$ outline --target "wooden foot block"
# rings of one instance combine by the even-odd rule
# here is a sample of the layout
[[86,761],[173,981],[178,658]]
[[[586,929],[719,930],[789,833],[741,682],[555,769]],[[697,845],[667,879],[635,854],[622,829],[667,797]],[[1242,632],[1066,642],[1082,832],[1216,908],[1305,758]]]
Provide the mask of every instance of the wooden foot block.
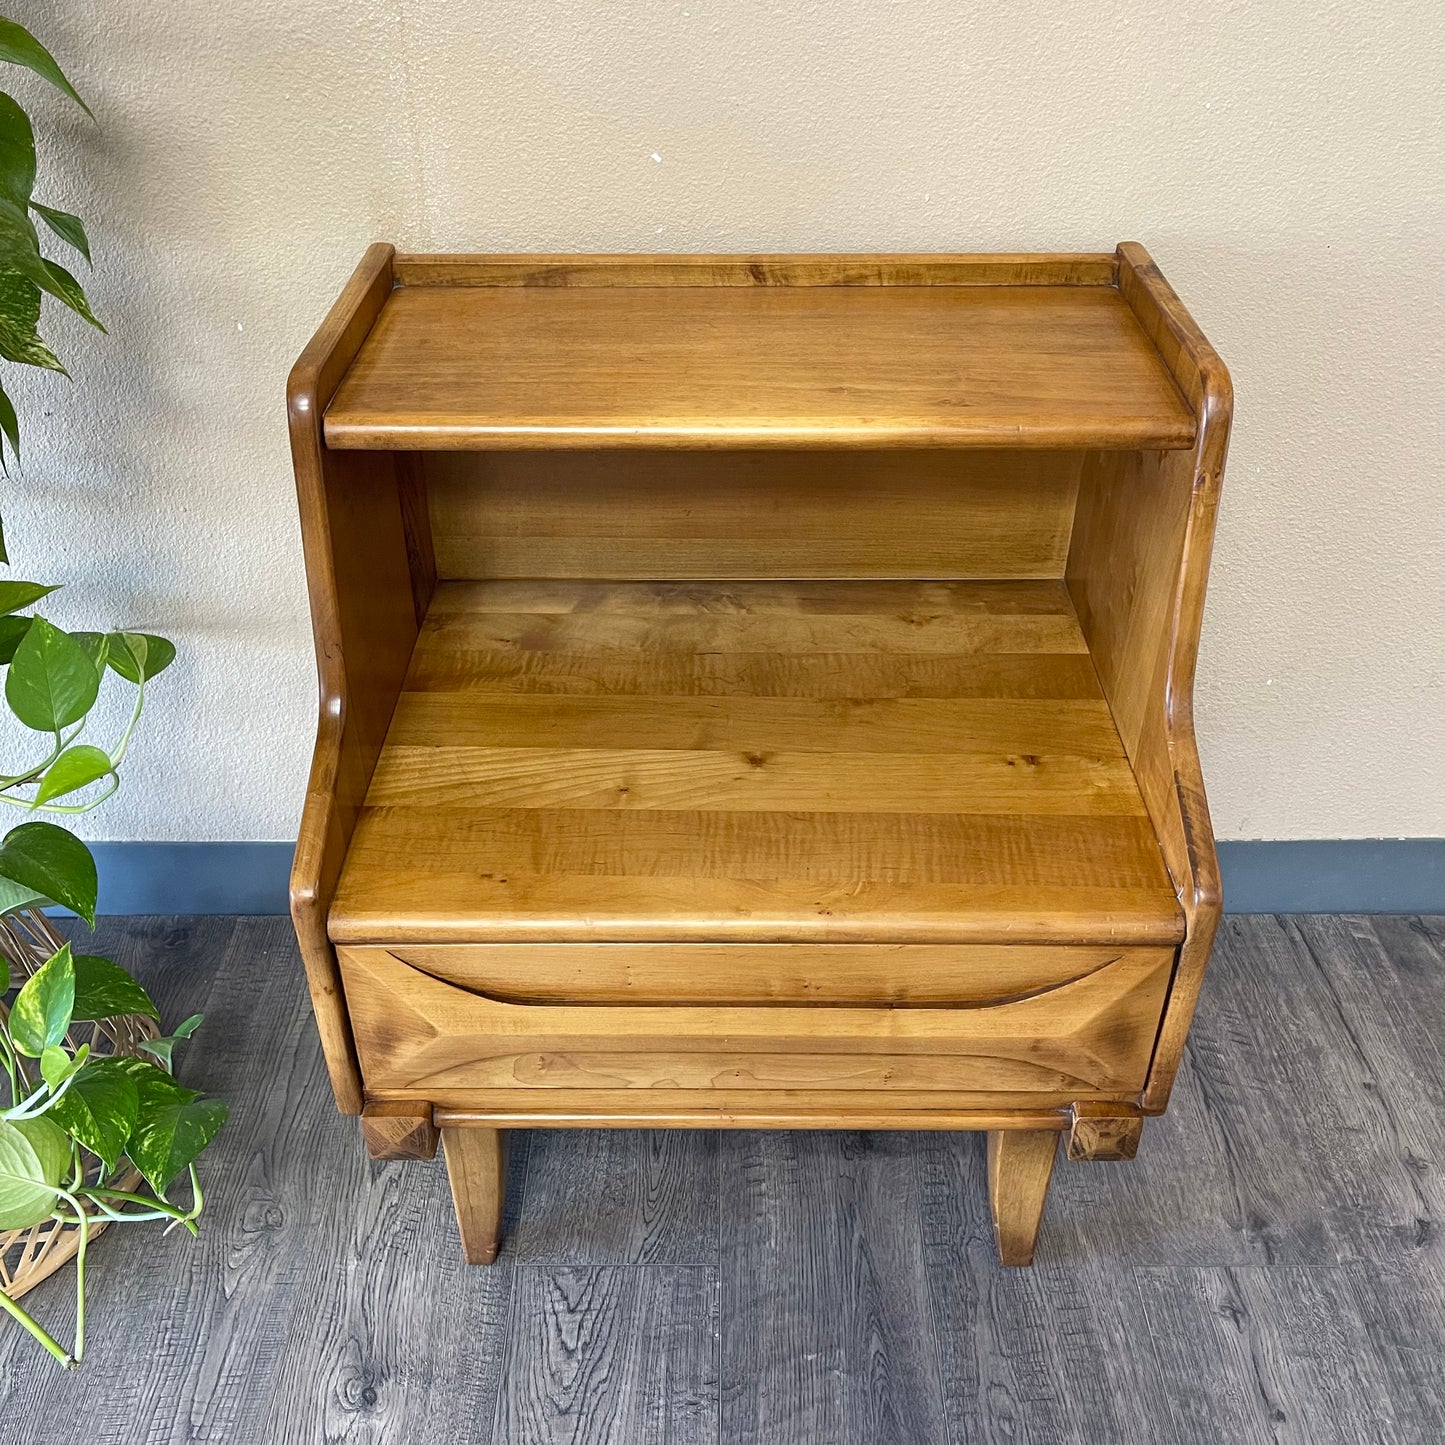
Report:
[[506,1137],[503,1131],[488,1128],[448,1127],[441,1131],[442,1139],[464,1256],[469,1265],[490,1265],[496,1260],[501,1242],[501,1225],[506,1182]]
[[1067,1157],[1071,1160],[1108,1162],[1132,1160],[1136,1155],[1142,1131],[1142,1113],[1131,1106],[1107,1103],[1081,1102],[1072,1106],[1072,1117],[1067,1146]]
[[408,1159],[429,1160],[434,1158],[439,1140],[439,1132],[433,1124],[430,1107],[412,1104],[370,1103],[364,1107],[361,1117],[362,1134],[369,1156],[374,1159]]
[[1054,1130],[999,1130],[988,1134],[988,1172],[990,1205],[995,1227],[1000,1262],[1007,1266],[1026,1266],[1031,1264],[1057,1151],[1058,1136]]

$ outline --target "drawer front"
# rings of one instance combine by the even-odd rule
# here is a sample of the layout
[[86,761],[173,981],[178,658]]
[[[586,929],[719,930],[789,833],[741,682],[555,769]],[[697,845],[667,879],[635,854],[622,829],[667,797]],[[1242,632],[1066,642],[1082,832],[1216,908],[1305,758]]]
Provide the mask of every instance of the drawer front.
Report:
[[[344,946],[338,949],[350,1017],[368,1091],[437,1097],[463,1090],[876,1090],[1056,1093],[1069,1096],[1133,1093],[1144,1083],[1172,971],[1174,950],[1165,948],[1114,949],[1090,971],[996,1001],[924,1003],[880,1008],[863,1003],[669,1003],[512,1001],[436,977],[384,947]],[[400,949],[435,964],[448,947]],[[490,946],[455,946],[473,964]],[[547,946],[516,946],[545,955]]]

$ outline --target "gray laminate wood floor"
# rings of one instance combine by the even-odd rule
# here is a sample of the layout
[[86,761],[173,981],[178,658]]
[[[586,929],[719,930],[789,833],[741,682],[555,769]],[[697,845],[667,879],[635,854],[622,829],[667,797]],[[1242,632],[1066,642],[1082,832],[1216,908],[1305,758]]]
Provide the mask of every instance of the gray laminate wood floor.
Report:
[[[0,1438],[6,1445],[205,1441],[274,1445],[321,1441],[793,1445],[1013,1442],[1110,1444],[1445,1442],[1445,919],[1252,917],[1227,919],[1170,1115],[1149,1125],[1133,1165],[1059,1165],[1036,1268],[1002,1272],[992,1259],[980,1136],[720,1133],[538,1133],[518,1138],[511,1180],[509,1241],[493,1270],[460,1265],[442,1164],[369,1164],[353,1124],[334,1115],[288,927],[284,919],[112,919],[100,941],[145,979],[175,1017],[203,1008],[209,1021],[183,1064],[183,1077],[232,1099],[234,1119],[207,1159],[211,1206],[200,1242],[113,1230],[94,1250],[90,1355],[80,1376],[64,1376],[9,1329],[0,1328]],[[66,1317],[68,1278],[30,1297],[47,1316]]]

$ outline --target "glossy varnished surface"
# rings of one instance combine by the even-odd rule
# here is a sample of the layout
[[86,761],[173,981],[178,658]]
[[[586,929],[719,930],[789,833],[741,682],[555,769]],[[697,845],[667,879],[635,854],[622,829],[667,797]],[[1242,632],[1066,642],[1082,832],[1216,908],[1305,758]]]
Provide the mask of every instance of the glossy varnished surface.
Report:
[[1085,453],[1075,451],[870,449],[847,451],[468,451],[407,454],[427,481],[437,573],[450,579],[548,578],[1058,578],[1064,572]]
[[386,455],[332,452],[322,444],[321,413],[392,289],[392,247],[381,243],[370,247],[334,306],[293,367],[287,382],[287,411],[318,670],[318,724],[291,877],[291,908],[338,1108],[358,1114],[364,1103],[336,963],[326,932],[326,916],[348,842],[415,642],[417,621],[395,463]]
[[385,951],[414,969],[496,1001],[520,1004],[584,1003],[758,1005],[810,1003],[834,1006],[884,1005],[897,1008],[986,1007],[1019,1001],[1094,974],[1121,959],[1119,946],[841,944],[480,944],[393,944]]
[[1018,253],[765,253],[761,254],[649,253],[580,254],[399,254],[394,263],[398,286],[619,287],[685,287],[1114,286],[1118,278],[1118,257],[1114,252]]
[[329,920],[335,941],[697,941],[1175,943],[1183,923],[1146,813],[1060,582],[660,583],[443,583],[436,593],[354,836]]
[[[0,1329],[0,1443],[182,1445],[194,1442],[608,1445],[661,1439],[685,1445],[815,1445],[825,1441],[936,1445],[1009,1441],[1053,1445],[1436,1445],[1445,1413],[1445,1179],[1445,1057],[1445,919],[1225,918],[1169,1115],[1152,1122],[1131,1165],[1058,1164],[1033,1270],[1001,1270],[996,1259],[980,1135],[570,1130],[514,1134],[504,1247],[490,1270],[463,1264],[443,1160],[368,1164],[355,1120],[337,1117],[291,931],[285,919],[110,920],[82,945],[133,968],[171,1020],[202,1010],[208,1022],[179,1055],[181,1081],[232,1100],[232,1119],[201,1163],[209,1201],[199,1240],[144,1228],[108,1230],[90,1252],[87,1366],[67,1376],[16,1329]],[[73,1281],[61,1274],[29,1298],[46,1322],[66,1327]]]
[[1196,435],[1195,418],[1152,343],[1117,289],[1098,285],[416,285],[397,288],[326,410],[325,437],[330,447],[424,449],[509,447],[784,446],[1188,447]]
[[1068,586],[1183,908],[1187,931],[1144,1103],[1153,1113],[1165,1108],[1222,910],[1219,869],[1194,732],[1193,689],[1207,578],[1232,418],[1233,385],[1223,362],[1142,246],[1125,242],[1119,250],[1119,287],[1199,418],[1198,437],[1193,452],[1097,454],[1084,469],[1066,578]]

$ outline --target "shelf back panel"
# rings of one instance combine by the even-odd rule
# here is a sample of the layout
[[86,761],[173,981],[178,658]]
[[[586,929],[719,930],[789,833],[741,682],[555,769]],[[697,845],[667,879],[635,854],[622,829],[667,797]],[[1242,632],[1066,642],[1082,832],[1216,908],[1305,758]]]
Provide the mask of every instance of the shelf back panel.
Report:
[[695,579],[800,578],[1062,578],[1083,456],[1078,452],[624,452],[422,453],[415,458],[427,486],[437,574],[442,579],[528,578]]

